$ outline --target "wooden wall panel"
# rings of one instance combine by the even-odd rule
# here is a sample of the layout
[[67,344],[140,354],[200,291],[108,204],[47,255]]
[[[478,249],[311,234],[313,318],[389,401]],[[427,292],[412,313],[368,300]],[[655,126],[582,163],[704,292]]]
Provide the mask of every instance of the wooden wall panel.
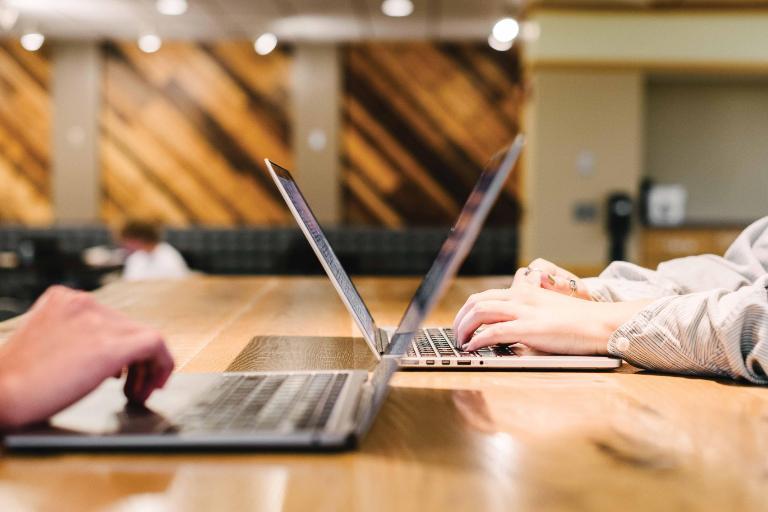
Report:
[[[487,159],[517,134],[522,97],[518,57],[514,52],[498,53],[483,44],[369,43],[347,45],[343,51],[344,79],[342,149],[344,206],[345,222],[396,227],[408,225],[444,225],[452,223]],[[512,178],[490,219],[491,224],[514,224],[518,219],[517,180]]]
[[168,43],[157,54],[143,54],[131,43],[105,45],[105,74],[101,148],[103,183],[102,216],[109,223],[117,223],[128,217],[148,217],[173,225],[200,224],[216,225],[273,224],[288,221],[288,215],[263,165],[263,158],[269,157],[288,166],[292,164],[288,112],[291,54],[283,49],[264,57],[257,55],[248,41],[210,44]]
[[50,223],[52,219],[52,210],[50,188],[50,130],[51,116],[49,79],[51,64],[46,52],[27,52],[15,41],[0,41],[0,222],[40,225]]

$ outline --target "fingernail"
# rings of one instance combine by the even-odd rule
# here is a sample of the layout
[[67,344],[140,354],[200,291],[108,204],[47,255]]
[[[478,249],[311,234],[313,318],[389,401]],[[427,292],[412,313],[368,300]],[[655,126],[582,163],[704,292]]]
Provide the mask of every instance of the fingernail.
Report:
[[547,274],[547,278],[548,280],[551,285],[555,285],[556,284],[556,280],[554,275],[552,274]]
[[461,350],[467,352],[470,344],[469,343],[465,343],[467,344],[462,345]]

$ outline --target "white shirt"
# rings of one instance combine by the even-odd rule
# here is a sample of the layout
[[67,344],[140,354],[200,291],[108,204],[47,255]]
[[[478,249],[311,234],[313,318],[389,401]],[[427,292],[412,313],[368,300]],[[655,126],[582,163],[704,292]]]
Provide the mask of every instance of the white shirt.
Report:
[[742,378],[755,383],[768,384],[768,216],[752,224],[738,238],[723,256],[703,255],[677,259],[662,263],[654,271],[623,262],[612,263],[599,277],[585,280],[594,300],[613,302],[642,299],[656,300],[616,331],[609,341],[608,348],[610,353],[623,358],[637,366],[662,371]]
[[186,277],[189,273],[189,269],[180,253],[174,247],[162,241],[151,251],[137,251],[128,256],[125,262],[123,273],[123,279],[130,281],[160,279],[178,279]]

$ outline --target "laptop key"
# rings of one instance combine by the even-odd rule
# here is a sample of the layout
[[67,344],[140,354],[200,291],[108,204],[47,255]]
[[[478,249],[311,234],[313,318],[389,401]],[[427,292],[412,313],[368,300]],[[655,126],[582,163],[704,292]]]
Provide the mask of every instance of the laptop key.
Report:
[[321,429],[324,428],[329,419],[335,405],[340,395],[349,374],[340,374],[335,376],[334,381],[329,393],[317,414],[312,419],[307,426],[311,428]]
[[298,428],[322,428],[327,422],[347,378],[347,374],[301,374],[286,375],[276,374],[267,376],[228,377],[209,391],[194,404],[181,413],[175,423],[179,429],[186,432],[225,431],[290,430]]

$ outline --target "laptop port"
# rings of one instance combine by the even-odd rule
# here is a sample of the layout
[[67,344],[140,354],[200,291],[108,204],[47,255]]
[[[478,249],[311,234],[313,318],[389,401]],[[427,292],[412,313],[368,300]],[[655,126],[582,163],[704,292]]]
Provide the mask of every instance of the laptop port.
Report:
[[426,364],[429,365],[434,365],[435,363],[435,361],[433,360],[426,360]]
[[441,363],[443,365],[450,365],[450,360],[442,360]]
[[471,365],[471,361],[457,361],[457,364],[460,365],[466,366]]

